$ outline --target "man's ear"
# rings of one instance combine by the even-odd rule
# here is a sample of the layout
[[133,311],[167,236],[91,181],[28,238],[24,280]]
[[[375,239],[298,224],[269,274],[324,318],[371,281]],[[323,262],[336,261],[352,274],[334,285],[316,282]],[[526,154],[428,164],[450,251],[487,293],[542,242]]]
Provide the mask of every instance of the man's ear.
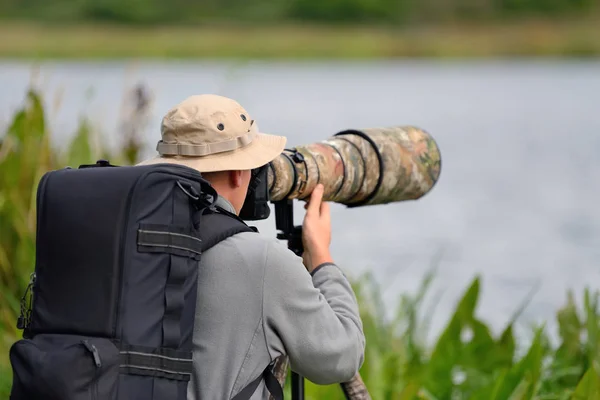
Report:
[[242,171],[236,170],[234,171],[229,171],[229,183],[232,188],[237,188],[241,186],[242,184]]

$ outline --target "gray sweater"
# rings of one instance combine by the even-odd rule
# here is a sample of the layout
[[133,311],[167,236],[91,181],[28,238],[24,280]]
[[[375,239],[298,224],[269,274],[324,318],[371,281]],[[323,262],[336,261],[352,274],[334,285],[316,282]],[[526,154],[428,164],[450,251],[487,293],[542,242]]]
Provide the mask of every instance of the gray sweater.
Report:
[[[341,270],[333,264],[328,264],[309,274],[303,264],[302,259],[287,249],[284,243],[257,233],[240,233],[221,242],[204,253],[200,263],[197,307],[193,341],[193,355],[194,371],[188,387],[188,400],[229,400],[260,375],[268,364],[281,355],[289,356],[291,369],[316,384],[333,384],[350,380],[360,368],[364,359],[365,340],[355,295]],[[251,400],[268,399],[269,393],[262,381]],[[233,213],[233,207],[220,197],[217,204]]]

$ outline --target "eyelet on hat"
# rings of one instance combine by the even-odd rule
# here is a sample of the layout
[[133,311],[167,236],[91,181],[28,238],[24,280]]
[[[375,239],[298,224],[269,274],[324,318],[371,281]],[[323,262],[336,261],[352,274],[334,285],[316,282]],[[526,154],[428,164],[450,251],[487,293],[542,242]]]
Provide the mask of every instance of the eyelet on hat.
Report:
[[221,131],[225,130],[224,129],[224,125],[221,123],[220,122],[217,126],[217,128]]
[[242,120],[245,121],[247,120],[246,116],[243,114],[240,115]]

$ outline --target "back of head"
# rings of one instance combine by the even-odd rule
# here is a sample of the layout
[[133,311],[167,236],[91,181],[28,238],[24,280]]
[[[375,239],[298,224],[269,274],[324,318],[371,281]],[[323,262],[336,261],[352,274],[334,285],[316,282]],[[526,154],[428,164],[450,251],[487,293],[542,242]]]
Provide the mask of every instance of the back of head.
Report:
[[256,122],[244,108],[235,100],[215,94],[192,95],[169,110],[162,119],[161,128],[161,137],[156,148],[158,155],[137,165],[168,163],[184,165],[203,173],[221,196],[230,201],[239,213],[250,179],[250,171],[269,163],[283,151],[286,143],[286,137],[267,134],[260,132]]

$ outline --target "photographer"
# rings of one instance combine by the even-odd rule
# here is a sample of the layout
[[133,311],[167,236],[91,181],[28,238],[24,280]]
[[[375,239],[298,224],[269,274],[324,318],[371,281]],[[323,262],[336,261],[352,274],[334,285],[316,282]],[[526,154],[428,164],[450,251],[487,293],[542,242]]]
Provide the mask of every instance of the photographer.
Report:
[[[318,184],[307,203],[303,227],[304,255],[301,259],[275,239],[252,232],[242,232],[222,241],[204,253],[199,266],[198,293],[193,342],[194,371],[188,389],[188,399],[216,400],[229,399],[269,399],[269,378],[263,373],[275,359],[283,355],[288,356],[292,370],[318,384],[330,384],[348,381],[357,373],[364,360],[365,340],[356,299],[349,283],[340,269],[334,263],[329,250],[331,235],[329,205],[322,201],[323,186]],[[173,163],[199,170],[219,194],[217,206],[231,213],[239,215],[252,179],[251,170],[267,164],[283,151],[286,138],[260,133],[255,123],[243,107],[233,100],[215,95],[191,96],[169,111],[162,120],[162,138],[157,147],[160,155],[140,164]]]

